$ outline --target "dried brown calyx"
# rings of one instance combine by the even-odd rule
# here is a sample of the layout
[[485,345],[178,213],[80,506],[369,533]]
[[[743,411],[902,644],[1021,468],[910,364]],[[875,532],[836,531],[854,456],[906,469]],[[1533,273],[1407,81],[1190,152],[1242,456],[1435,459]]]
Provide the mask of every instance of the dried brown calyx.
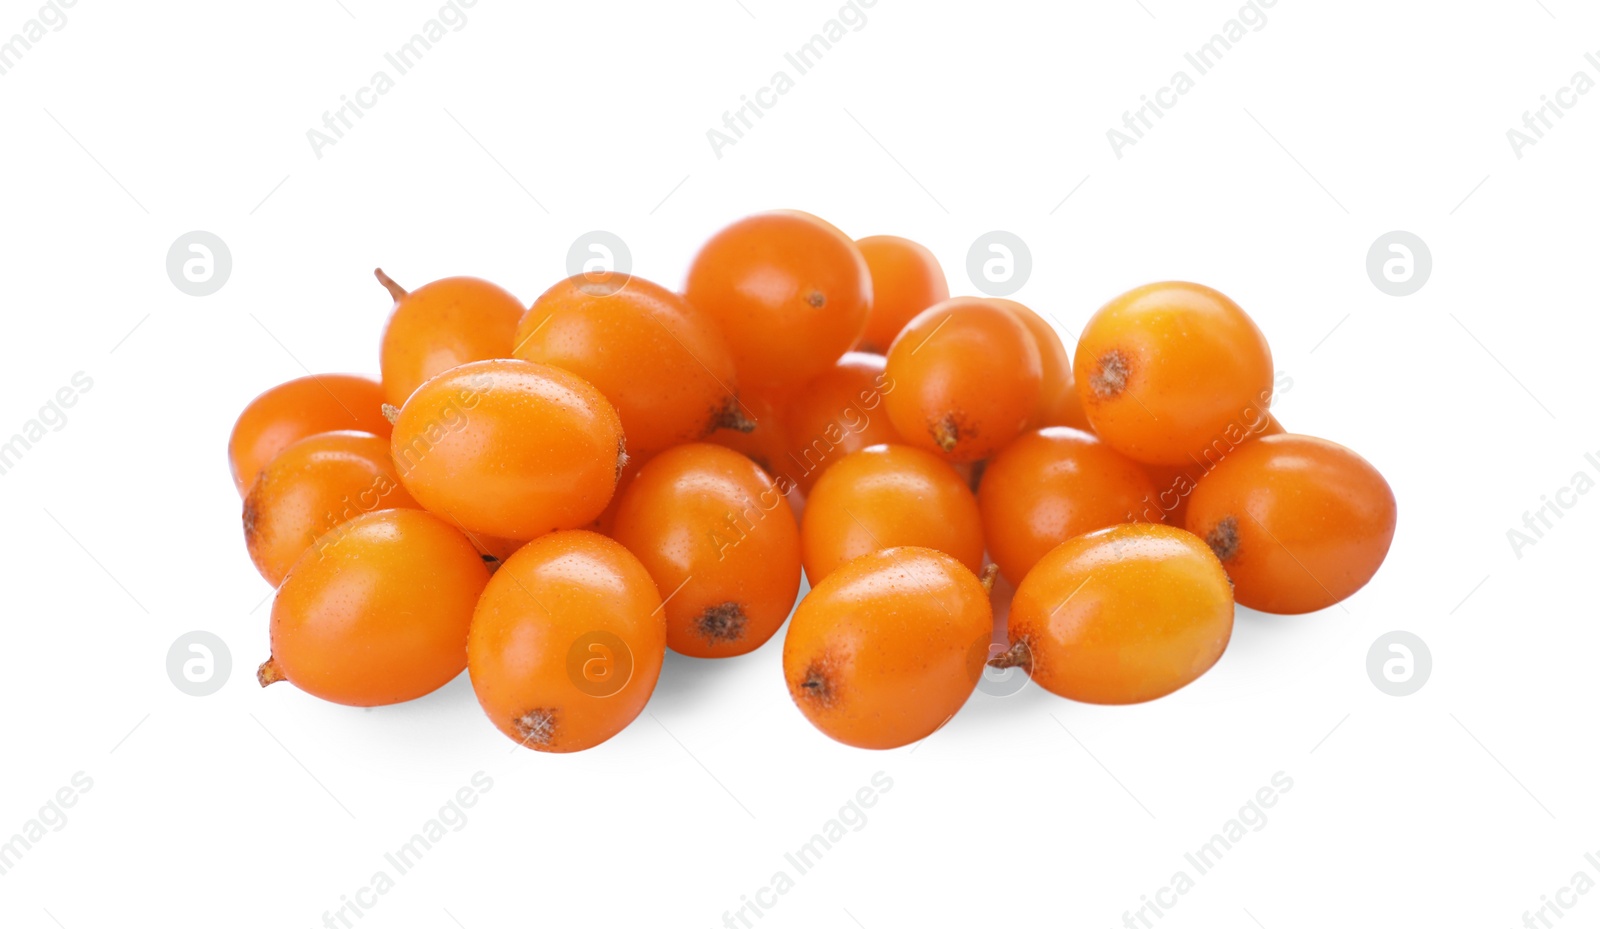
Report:
[[731,601],[709,607],[694,619],[693,626],[696,631],[709,642],[713,643],[738,641],[743,635],[749,619],[740,604]]
[[714,411],[711,419],[712,431],[719,429],[729,429],[748,434],[756,428],[757,423],[745,415],[742,405],[736,396],[730,395],[721,408]]
[[1020,668],[1026,671],[1032,671],[1032,654],[1025,638],[1019,638],[1008,650],[987,661],[989,666],[998,669]]
[[525,712],[512,721],[512,728],[521,744],[548,747],[554,743],[558,727],[558,712],[552,708],[535,708]]
[[1089,379],[1089,384],[1094,395],[1099,398],[1108,400],[1119,396],[1126,388],[1131,372],[1131,362],[1125,353],[1117,349],[1113,349],[1101,354]]
[[1220,561],[1226,562],[1238,553],[1240,542],[1237,520],[1232,516],[1227,516],[1216,524],[1206,535],[1205,540]]
[[836,676],[830,660],[824,655],[809,662],[804,673],[797,683],[796,697],[818,708],[832,707],[838,698]]
[[260,686],[265,687],[277,682],[287,679],[275,662],[274,658],[270,657],[260,665],[257,672],[257,679]]

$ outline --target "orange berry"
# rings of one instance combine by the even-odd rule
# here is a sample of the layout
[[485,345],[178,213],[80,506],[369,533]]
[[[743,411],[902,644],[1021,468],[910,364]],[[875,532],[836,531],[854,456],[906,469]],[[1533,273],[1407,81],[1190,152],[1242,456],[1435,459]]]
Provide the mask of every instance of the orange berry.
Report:
[[988,590],[970,570],[949,556],[927,548],[901,547],[873,552],[849,562],[812,589],[794,612],[783,648],[784,676],[792,699],[811,723],[831,738],[859,748],[886,749],[905,745],[930,735],[958,711],[976,688],[994,625]]
[[[1176,465],[1144,464],[1144,469],[1153,482],[1156,493],[1153,508],[1164,514],[1162,521],[1175,526],[1185,526],[1190,498],[1201,477],[1212,467],[1226,456],[1208,453],[1202,462],[1192,460]],[[1258,416],[1253,413],[1240,419],[1246,429],[1238,444],[1261,436],[1283,434],[1286,430],[1270,412],[1262,412]]]
[[229,459],[234,481],[241,497],[245,495],[262,467],[289,445],[312,434],[341,430],[356,430],[387,438],[392,430],[382,411],[384,396],[382,385],[371,379],[352,375],[326,374],[303,377],[274,387],[251,400],[239,417],[229,438]]
[[243,523],[248,552],[259,573],[276,587],[301,554],[325,533],[361,514],[382,509],[415,508],[419,506],[399,483],[386,440],[367,433],[348,431],[312,435],[289,446],[260,471],[243,505]]
[[1271,354],[1265,338],[1247,314],[1225,295],[1197,283],[1169,282],[1142,286],[1119,296],[1097,311],[1084,328],[1075,355],[1076,388],[1095,433],[1122,453],[1148,464],[1178,464],[1199,460],[1221,443],[1231,447],[1246,418],[1257,421],[1271,402],[1274,381]]
[[986,458],[1020,433],[1038,410],[1042,373],[1040,354],[1035,339],[1013,311],[993,301],[977,298],[953,298],[919,314],[898,336],[887,356],[886,373],[895,390],[885,394],[885,405],[892,423],[906,443],[934,452],[952,461],[970,462]]
[[616,487],[612,497],[605,509],[589,528],[612,537],[617,511],[624,493],[637,477],[645,464],[652,460],[652,456],[643,456],[630,453],[618,477]]
[[1233,591],[1219,561],[1201,539],[1181,529],[1159,524],[1124,524],[1073,538],[1052,549],[1031,569],[1016,590],[1007,624],[1012,649],[990,663],[997,667],[1028,667],[1033,680],[1050,692],[1078,701],[1101,704],[1133,704],[1158,698],[1188,685],[1216,663],[1230,640],[1234,613]]
[[465,668],[468,629],[476,602],[490,576],[479,554],[461,533],[434,515],[415,509],[393,509],[364,514],[324,535],[297,560],[278,590],[271,615],[271,656],[257,672],[262,686],[286,679],[304,691],[327,701],[356,706],[388,705],[424,696],[450,681]]
[[746,456],[720,446],[700,443],[677,446],[653,458],[620,497],[612,536],[643,562],[659,589],[667,595],[665,609],[667,645],[681,654],[707,658],[740,655],[760,647],[781,626],[793,606],[800,582],[799,530],[786,499],[767,474]]
[[741,407],[749,418],[752,428],[748,432],[727,427],[719,428],[706,438],[707,442],[729,448],[747,456],[775,479],[780,480],[786,489],[795,482],[789,475],[788,440],[782,413],[782,400],[765,393],[741,392]]
[[485,561],[490,563],[492,570],[505,560],[525,543],[521,540],[509,539],[463,530],[463,533],[479,552],[486,557]]
[[389,404],[400,407],[417,387],[435,375],[468,362],[509,357],[513,346],[512,336],[525,308],[513,294],[490,282],[472,277],[452,277],[434,281],[408,293],[378,268],[376,276],[394,298],[394,306],[383,335],[380,356],[385,395]]
[[896,546],[917,546],[945,552],[975,573],[983,567],[984,540],[979,507],[967,483],[949,465],[931,453],[906,446],[880,445],[849,454],[825,471],[806,500],[801,527],[802,557],[807,577],[814,587],[844,564],[866,553]]
[[863,351],[883,354],[906,324],[920,312],[949,298],[948,285],[942,268],[931,250],[911,240],[889,234],[858,239],[856,243],[869,269],[873,298],[865,330],[858,347]]
[[492,577],[477,606],[466,651],[472,683],[481,707],[497,728],[520,745],[544,752],[575,752],[594,747],[620,732],[643,710],[655,687],[664,658],[666,635],[658,590],[642,564],[619,543],[593,532],[580,530],[552,532],[527,544],[510,557]]
[[536,300],[517,327],[515,357],[564,368],[591,382],[615,406],[632,452],[648,455],[672,445],[701,440],[719,426],[743,427],[748,421],[739,404],[735,368],[727,343],[713,322],[678,295],[642,278],[610,272],[603,275],[579,275],[557,283]]
[[808,493],[823,470],[849,453],[874,445],[899,442],[899,437],[882,406],[883,396],[893,388],[885,373],[885,360],[882,356],[852,351],[842,357],[839,362],[800,389],[786,406],[783,417],[789,443],[787,466],[791,473],[797,473],[801,489]]
[[1326,608],[1349,597],[1372,578],[1387,555],[1396,526],[1397,506],[1391,487],[1369,462],[1343,446],[1307,435],[1270,435],[1240,447],[1197,482],[1189,506],[1186,526],[1206,540],[1232,578],[1239,604],[1270,613],[1299,614]]
[[1091,531],[1132,521],[1160,521],[1160,509],[1149,512],[1156,490],[1139,464],[1121,455],[1091,435],[1064,427],[1054,427],[1023,434],[990,460],[981,478],[978,501],[989,553],[1007,579],[1016,585],[1047,552],[1063,541]]
[[471,362],[436,376],[416,390],[399,412],[391,439],[393,456],[404,486],[418,502],[469,531],[510,539],[531,539],[550,531],[587,525],[597,518],[609,502],[625,459],[621,423],[608,401],[591,384],[564,369],[512,359]]
[[[1030,421],[1029,428],[1042,428],[1050,426],[1067,425],[1081,428],[1066,420],[1075,418],[1074,410],[1081,411],[1081,405],[1076,398],[1076,388],[1072,373],[1070,357],[1056,330],[1049,321],[1022,303],[1010,299],[990,298],[996,303],[1011,311],[1032,335],[1039,350],[1041,362],[1041,385],[1038,404]],[[1088,422],[1079,412],[1076,417]]]
[[860,339],[872,301],[871,275],[857,245],[833,226],[816,217],[797,211],[776,211],[743,218],[714,235],[693,259],[684,291],[689,302],[712,317],[728,340],[741,383],[764,391],[794,387],[822,373]]

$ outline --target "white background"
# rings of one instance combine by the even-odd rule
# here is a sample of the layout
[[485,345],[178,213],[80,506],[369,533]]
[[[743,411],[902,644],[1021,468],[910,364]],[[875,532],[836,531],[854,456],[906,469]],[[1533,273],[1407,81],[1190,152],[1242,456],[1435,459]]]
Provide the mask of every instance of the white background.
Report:
[[[0,437],[18,429],[79,370],[94,380],[67,418],[1,479],[0,839],[21,827],[81,770],[94,786],[0,881],[0,922],[9,927],[319,926],[479,770],[494,781],[470,815],[364,915],[362,927],[714,926],[769,884],[794,851],[880,770],[894,781],[866,819],[763,915],[762,928],[975,924],[1118,926],[1280,770],[1295,786],[1159,923],[1173,927],[1513,926],[1572,881],[1600,845],[1594,766],[1597,494],[1587,495],[1519,559],[1506,534],[1600,453],[1594,403],[1597,93],[1586,96],[1519,160],[1505,135],[1600,50],[1600,15],[1576,0],[1504,0],[1491,4],[1283,0],[1142,141],[1116,158],[1105,134],[1240,9],[1236,0],[941,3],[883,0],[735,146],[715,157],[705,135],[839,10],[835,0],[528,4],[483,0],[335,146],[315,157],[305,135],[439,9],[435,0],[292,0],[279,4],[80,2],[1,79]],[[268,589],[246,559],[224,448],[234,416],[260,389],[310,371],[376,371],[378,335],[390,301],[369,273],[379,263],[404,283],[477,273],[530,300],[563,275],[567,246],[591,228],[622,235],[640,274],[677,287],[699,242],[738,215],[778,206],[813,210],[854,235],[905,233],[932,246],[961,294],[968,245],[991,228],[1016,232],[1031,246],[1035,271],[1017,297],[1054,317],[1066,338],[1108,297],[1150,279],[1191,278],[1223,289],[1256,317],[1293,385],[1274,409],[1286,426],[1353,446],[1387,474],[1400,502],[1399,532],[1381,574],[1345,605],[1303,618],[1239,612],[1233,645],[1212,673],[1172,698],[1133,708],[1082,707],[1033,688],[1009,699],[978,695],[951,724],[917,747],[876,754],[837,745],[807,725],[783,689],[779,639],[749,657],[712,663],[670,656],[646,716],[603,748],[572,757],[518,751],[482,718],[465,678],[412,705],[365,711],[322,704],[286,686],[259,691],[251,675],[266,649]],[[1368,246],[1393,228],[1417,233],[1432,247],[1433,277],[1412,297],[1382,295],[1364,271]],[[233,277],[211,297],[184,296],[165,275],[168,245],[194,228],[218,233],[232,249]],[[166,676],[168,646],[196,628],[220,634],[233,654],[232,677],[214,697],[186,697]],[[1367,678],[1368,646],[1394,628],[1424,637],[1434,674],[1416,696],[1386,697]],[[39,0],[3,0],[0,40],[36,13]],[[1600,920],[1600,893],[1588,893],[1568,916]]]

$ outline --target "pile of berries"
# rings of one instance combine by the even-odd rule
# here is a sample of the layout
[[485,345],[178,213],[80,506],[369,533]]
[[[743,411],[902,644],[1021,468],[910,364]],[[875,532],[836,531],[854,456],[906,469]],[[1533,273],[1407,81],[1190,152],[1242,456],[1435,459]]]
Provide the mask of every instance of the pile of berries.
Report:
[[[852,746],[890,749],[928,736],[962,707],[989,665],[1023,669],[1041,687],[1072,700],[1112,705],[1152,700],[1186,686],[1216,663],[1231,638],[1235,603],[1278,614],[1327,608],[1364,586],[1386,556],[1397,520],[1393,492],[1369,462],[1339,444],[1286,432],[1268,410],[1276,386],[1268,342],[1230,298],[1197,283],[1153,283],[1114,298],[1087,322],[1072,359],[1051,326],[1021,303],[949,295],[943,271],[927,248],[891,235],[854,240],[813,215],[782,210],[748,217],[716,233],[694,259],[681,294],[625,273],[594,271],[559,282],[527,307],[491,282],[457,276],[408,291],[378,271],[395,302],[381,345],[382,381],[332,374],[295,380],[262,393],[240,415],[228,446],[250,558],[276,591],[262,685],[284,680],[323,700],[367,707],[421,698],[467,670],[483,711],[506,736],[531,749],[563,753],[597,746],[630,724],[652,696],[667,648],[702,659],[741,656],[765,644],[788,619],[804,573],[811,587],[792,614],[782,652],[785,683],[797,707],[823,733]],[[995,630],[993,602],[1011,595],[1005,629]]]

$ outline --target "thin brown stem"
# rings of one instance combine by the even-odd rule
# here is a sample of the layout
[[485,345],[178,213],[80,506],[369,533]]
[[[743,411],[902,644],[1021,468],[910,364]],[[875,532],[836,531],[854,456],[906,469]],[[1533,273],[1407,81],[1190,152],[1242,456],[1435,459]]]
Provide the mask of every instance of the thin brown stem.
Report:
[[377,268],[374,273],[379,282],[387,289],[396,303],[404,299],[409,293],[385,273],[381,268]]

